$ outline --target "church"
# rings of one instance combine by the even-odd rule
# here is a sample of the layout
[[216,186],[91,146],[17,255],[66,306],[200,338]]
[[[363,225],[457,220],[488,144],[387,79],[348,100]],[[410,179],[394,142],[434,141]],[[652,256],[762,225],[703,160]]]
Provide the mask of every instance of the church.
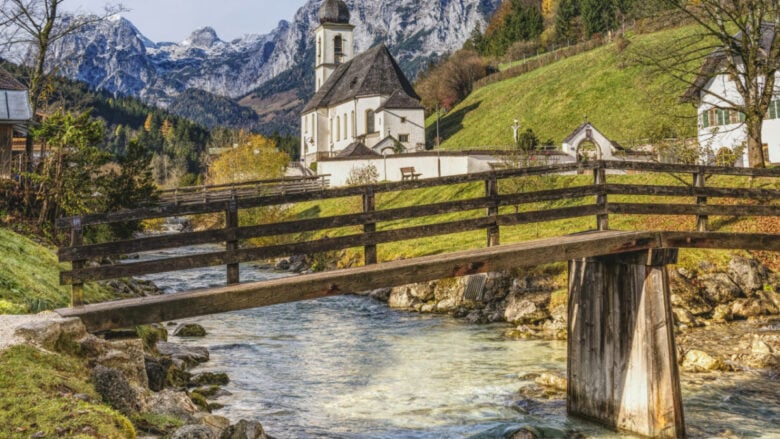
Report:
[[359,55],[354,55],[353,27],[350,23],[350,11],[343,0],[324,0],[318,14],[320,25],[315,31],[316,47],[315,70],[315,94],[303,109],[301,119],[301,159],[307,167],[320,160],[329,158],[374,155],[387,155],[425,150],[424,110],[419,97],[384,44],[380,44]]

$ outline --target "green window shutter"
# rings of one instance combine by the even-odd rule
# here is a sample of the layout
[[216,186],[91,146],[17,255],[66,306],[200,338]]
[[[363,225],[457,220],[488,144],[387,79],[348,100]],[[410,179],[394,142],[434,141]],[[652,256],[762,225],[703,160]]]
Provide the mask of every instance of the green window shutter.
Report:
[[725,125],[724,116],[724,110],[720,109],[717,110],[718,125],[720,126]]
[[709,113],[708,111],[704,111],[702,114],[702,124],[703,128],[705,128],[709,127]]
[[741,123],[744,123],[746,121],[746,117],[745,113],[741,112],[739,112],[739,119]]
[[773,101],[770,103],[769,110],[769,119],[776,119],[777,117],[777,111],[776,107],[777,105],[777,101]]

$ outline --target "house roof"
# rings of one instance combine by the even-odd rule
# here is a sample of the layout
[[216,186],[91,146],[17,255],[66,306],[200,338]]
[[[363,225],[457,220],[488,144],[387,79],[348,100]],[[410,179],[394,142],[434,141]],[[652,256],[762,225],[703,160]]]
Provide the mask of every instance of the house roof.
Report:
[[[718,48],[708,55],[697,76],[691,85],[681,97],[681,101],[696,103],[701,99],[701,91],[706,87],[710,80],[722,72],[723,68],[723,63],[728,59],[728,51],[723,48]],[[773,47],[773,43],[776,37],[776,31],[774,23],[764,22],[761,26],[761,40],[760,44],[763,57],[769,56]],[[735,50],[739,48],[742,37],[741,31],[734,36],[732,40]]]
[[302,113],[306,114],[319,108],[324,108],[362,96],[391,95],[398,91],[410,98],[419,100],[419,97],[384,44],[380,44],[359,55],[338,67],[304,108]]
[[28,89],[22,84],[12,75],[6,70],[0,67],[0,90],[25,91]]
[[352,157],[377,156],[380,155],[374,151],[361,142],[354,142],[337,154],[337,158]]
[[420,101],[409,96],[401,90],[396,90],[391,97],[376,111],[379,112],[388,109],[421,109],[425,108],[421,105]]
[[32,112],[29,101],[29,96],[27,90],[0,90],[0,123],[17,122],[24,122],[32,119]]

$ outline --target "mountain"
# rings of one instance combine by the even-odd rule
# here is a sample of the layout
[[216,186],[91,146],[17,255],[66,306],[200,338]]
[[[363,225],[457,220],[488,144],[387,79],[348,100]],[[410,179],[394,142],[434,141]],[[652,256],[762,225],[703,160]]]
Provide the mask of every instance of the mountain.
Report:
[[[195,89],[209,93],[199,95],[211,102],[216,95],[240,101],[258,111],[261,121],[250,127],[268,132],[270,128],[292,133],[297,132],[298,112],[304,103],[313,93],[313,30],[318,26],[317,15],[321,0],[309,0],[297,12],[292,22],[283,21],[268,35],[247,35],[229,42],[222,41],[211,27],[199,29],[181,43],[151,42],[128,20],[119,16],[91,26],[58,42],[52,52],[51,65],[56,65],[59,73],[69,78],[84,81],[92,87],[118,95],[133,96],[160,107],[180,109],[184,104],[176,101],[186,90]],[[477,24],[483,25],[501,2],[496,0],[347,0],[352,16],[351,22],[355,27],[355,42],[358,53],[380,42],[386,43],[406,73],[413,78],[431,60],[460,47]],[[215,113],[208,124],[221,123],[237,125],[230,115]],[[190,105],[196,96],[188,93],[186,100]],[[203,107],[208,111],[209,102],[202,102]]]

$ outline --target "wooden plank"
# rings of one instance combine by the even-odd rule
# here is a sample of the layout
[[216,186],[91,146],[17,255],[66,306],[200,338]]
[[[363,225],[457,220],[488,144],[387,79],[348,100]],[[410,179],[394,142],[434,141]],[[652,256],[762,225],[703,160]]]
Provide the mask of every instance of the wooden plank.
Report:
[[740,217],[759,216],[780,216],[780,205],[719,205],[669,204],[649,204],[627,203],[610,203],[607,208],[609,213],[618,214],[655,215],[696,215],[719,216],[736,216]]
[[331,295],[358,292],[384,286],[418,282],[467,275],[580,258],[655,248],[659,245],[657,233],[641,232],[598,232],[480,249],[383,263],[374,265],[331,272],[317,273],[251,284],[90,305],[77,309],[62,309],[56,311],[64,317],[80,317],[91,331],[96,331],[185,318],[323,297]]
[[664,247],[671,248],[696,248],[719,249],[736,249],[780,252],[780,235],[772,234],[753,233],[749,234],[737,233],[711,232],[659,232],[661,241]]
[[[181,233],[170,235],[160,235],[130,240],[59,249],[58,253],[60,262],[72,261],[78,259],[92,259],[186,246],[263,237],[362,225],[368,223],[376,223],[488,208],[495,201],[488,198],[478,198],[437,203],[423,206],[414,206],[363,213],[244,227],[236,229]],[[580,187],[498,196],[498,203],[502,206],[510,206],[528,203],[556,200],[564,198],[577,198],[595,194],[597,188],[593,186]]]
[[628,170],[650,172],[679,173],[685,173],[692,174],[701,171],[708,175],[728,175],[741,176],[764,177],[780,177],[780,168],[767,168],[763,169],[753,168],[723,167],[691,165],[668,164],[649,162],[609,161],[603,161],[599,166],[614,170]]
[[524,212],[502,215],[497,218],[497,223],[501,226],[508,226],[550,221],[596,215],[600,214],[604,212],[604,208],[594,204],[588,205],[538,211]]
[[[375,211],[375,196],[372,187],[368,186],[363,196],[363,213],[370,213]],[[376,264],[377,262],[377,246],[374,244],[364,246],[364,261],[365,265]],[[363,229],[364,233],[369,234],[376,232],[376,222],[366,222]]]
[[771,200],[780,199],[780,190],[737,188],[700,187],[682,186],[668,186],[634,185],[607,184],[605,188],[607,195],[636,195],[659,196],[684,197],[738,198],[742,199],[767,200]]

